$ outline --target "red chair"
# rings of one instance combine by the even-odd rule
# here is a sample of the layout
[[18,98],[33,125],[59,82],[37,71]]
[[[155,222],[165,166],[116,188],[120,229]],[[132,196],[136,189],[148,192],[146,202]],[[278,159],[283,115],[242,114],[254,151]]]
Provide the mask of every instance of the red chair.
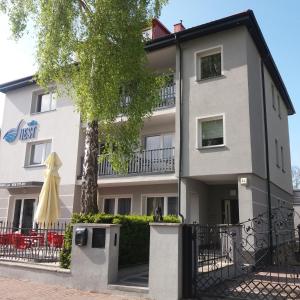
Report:
[[54,234],[51,245],[52,246],[56,248],[62,248],[64,239],[64,235],[59,234],[56,234],[55,236]]
[[31,241],[29,237],[28,239],[28,237],[21,234],[22,235],[16,235],[15,237],[14,244],[17,250],[18,249],[27,249],[31,247]]

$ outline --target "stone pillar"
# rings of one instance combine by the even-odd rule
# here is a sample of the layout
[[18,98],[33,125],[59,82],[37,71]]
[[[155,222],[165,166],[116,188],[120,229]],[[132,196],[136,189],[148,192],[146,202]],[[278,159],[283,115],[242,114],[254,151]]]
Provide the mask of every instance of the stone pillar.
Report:
[[182,293],[182,224],[158,223],[150,223],[150,251],[149,274],[149,295],[156,300],[174,300],[181,299]]
[[[75,288],[92,291],[99,291],[107,288],[108,284],[113,283],[117,281],[118,271],[119,244],[120,230],[120,225],[110,224],[87,224],[82,223],[74,225],[73,234],[71,264],[71,272],[73,279],[73,284]],[[93,229],[103,229],[105,237],[105,245],[101,248],[92,248],[93,236]],[[77,228],[87,228],[88,233],[87,246],[81,246],[75,245],[75,233]],[[101,238],[95,239],[94,240],[98,240]]]

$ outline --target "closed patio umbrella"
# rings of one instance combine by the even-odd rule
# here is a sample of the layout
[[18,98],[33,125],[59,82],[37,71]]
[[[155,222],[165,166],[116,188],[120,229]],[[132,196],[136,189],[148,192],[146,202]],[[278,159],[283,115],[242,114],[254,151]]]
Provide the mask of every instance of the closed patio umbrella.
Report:
[[48,157],[45,162],[47,168],[45,172],[44,182],[39,198],[39,202],[35,214],[34,218],[35,222],[40,223],[44,223],[46,227],[52,223],[56,222],[60,214],[60,206],[59,202],[58,191],[60,179],[58,171],[62,164],[58,156],[54,151]]

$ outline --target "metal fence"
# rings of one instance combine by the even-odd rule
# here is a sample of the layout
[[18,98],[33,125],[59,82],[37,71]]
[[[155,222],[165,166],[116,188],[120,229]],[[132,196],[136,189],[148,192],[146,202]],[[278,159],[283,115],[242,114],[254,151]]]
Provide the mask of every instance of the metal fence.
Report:
[[[299,237],[300,233],[294,223],[294,212],[292,208],[280,206],[271,210],[271,216],[269,220],[269,212],[263,212],[256,217],[235,225],[208,225],[192,224],[184,226],[183,245],[183,259],[184,279],[183,284],[184,298],[196,298],[209,297],[216,299],[223,297],[233,299],[300,299],[300,260]],[[270,230],[270,219],[272,229]]]
[[0,259],[3,260],[32,261],[37,262],[58,262],[60,253],[63,247],[65,230],[66,230],[66,223],[44,224],[36,224],[32,227],[28,228],[17,228],[11,223],[0,224]]

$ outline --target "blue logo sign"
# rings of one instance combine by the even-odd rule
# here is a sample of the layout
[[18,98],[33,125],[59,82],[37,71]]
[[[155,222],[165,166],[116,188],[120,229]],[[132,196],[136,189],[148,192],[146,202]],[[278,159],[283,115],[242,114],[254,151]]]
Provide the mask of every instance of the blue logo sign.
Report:
[[18,139],[23,141],[26,140],[30,139],[35,138],[38,124],[37,121],[33,120],[26,124],[26,127],[23,128],[25,121],[21,120],[18,124],[16,128],[13,128],[7,131],[3,138],[6,142],[11,143],[15,142]]

